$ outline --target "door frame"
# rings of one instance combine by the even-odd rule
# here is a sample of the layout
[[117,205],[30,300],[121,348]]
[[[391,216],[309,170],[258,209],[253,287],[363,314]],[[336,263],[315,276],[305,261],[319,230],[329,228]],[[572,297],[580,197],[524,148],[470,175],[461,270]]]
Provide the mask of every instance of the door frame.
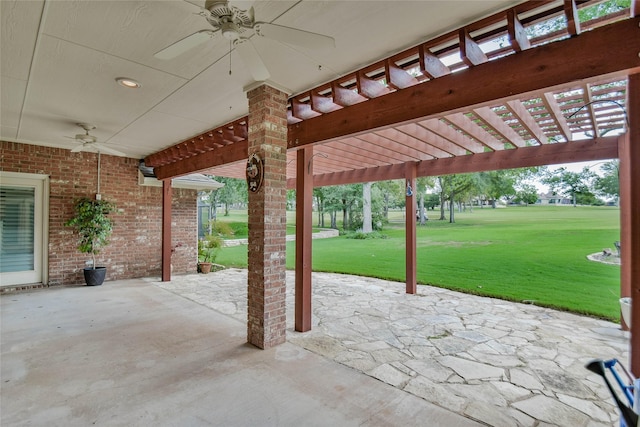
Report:
[[[48,268],[49,216],[49,205],[50,179],[49,175],[26,173],[0,171],[0,184],[14,186],[35,188],[34,201],[34,263],[35,281],[31,280],[20,282],[19,277],[20,272],[10,273],[0,273],[5,275],[0,283],[0,287],[16,286],[37,283],[48,284],[49,273]],[[39,274],[36,272],[40,270]]]

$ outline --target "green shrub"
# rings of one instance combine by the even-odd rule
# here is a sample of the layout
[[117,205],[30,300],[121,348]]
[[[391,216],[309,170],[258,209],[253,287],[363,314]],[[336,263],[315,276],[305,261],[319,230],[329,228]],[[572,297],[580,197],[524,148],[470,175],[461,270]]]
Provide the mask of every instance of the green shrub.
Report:
[[231,222],[233,223],[228,223],[231,228],[233,231],[233,235],[237,238],[244,238],[248,237],[248,226],[247,222]]
[[365,233],[361,231],[357,231],[355,232],[350,232],[345,234],[346,238],[349,239],[363,240],[372,239],[386,239],[389,237],[386,235],[376,231],[369,233]]
[[229,223],[220,221],[211,221],[211,226],[212,234],[217,235],[223,236],[225,238],[232,238],[235,234],[233,229]]

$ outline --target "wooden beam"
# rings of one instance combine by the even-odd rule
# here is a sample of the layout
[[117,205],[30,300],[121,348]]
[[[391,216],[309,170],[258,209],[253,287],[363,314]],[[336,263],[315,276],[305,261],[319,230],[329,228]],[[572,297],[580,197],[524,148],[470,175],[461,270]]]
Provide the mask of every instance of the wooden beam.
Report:
[[531,46],[526,34],[525,30],[518,18],[515,9],[510,9],[512,10],[507,11],[507,25],[509,38],[511,46],[514,51],[519,52],[530,48]]
[[312,219],[313,197],[313,147],[307,147],[297,151],[296,186],[296,217],[295,268],[295,331],[304,332],[311,330],[312,310]]
[[[376,156],[381,156],[387,159],[387,163],[397,163],[416,160],[415,157],[409,156],[399,152],[390,149],[384,146],[384,144],[379,144],[373,143],[373,139],[369,138],[365,135],[363,135],[363,139],[354,137],[350,137],[331,142],[332,145],[345,144],[363,150]],[[384,141],[381,137],[380,140],[384,143]],[[374,137],[377,135],[372,135],[370,136]]]
[[[355,145],[344,140],[339,140],[326,144],[319,145],[321,151],[326,153],[331,156],[332,155],[331,151],[325,151],[326,147],[335,150],[334,156],[346,155],[350,159],[361,159],[365,163],[372,163],[372,167],[376,167],[393,163],[395,162],[382,154],[369,149],[359,148],[359,145]],[[366,144],[362,141],[352,138],[348,141],[357,141],[363,144]]]
[[390,93],[390,89],[386,86],[377,80],[371,79],[362,73],[359,73],[357,79],[358,93],[368,98],[376,98],[383,95]]
[[343,107],[354,105],[362,102],[367,101],[367,98],[357,93],[352,90],[345,88],[337,84],[333,84],[332,86],[333,102]]
[[161,267],[161,277],[162,281],[171,281],[171,259],[172,237],[171,229],[172,205],[172,179],[166,179],[162,181],[163,186],[162,209],[162,244]]
[[463,62],[470,67],[479,65],[488,61],[488,58],[477,43],[470,36],[468,29],[463,28],[459,30],[459,37],[460,55]]
[[543,131],[535,120],[531,115],[529,111],[520,100],[507,101],[507,107],[515,117],[517,117],[522,125],[529,133],[533,137],[541,144],[548,143],[547,138]]
[[490,149],[496,151],[504,149],[504,143],[496,138],[480,126],[475,123],[468,117],[462,113],[456,113],[445,116],[445,119],[460,129],[465,132],[485,146]]
[[440,148],[432,142],[425,142],[416,138],[416,137],[400,131],[394,128],[389,128],[376,131],[377,134],[397,143],[407,147],[410,150],[414,150],[426,154],[431,158],[442,158],[451,157],[451,154]]
[[[584,140],[567,143],[549,144],[534,146],[441,159],[419,161],[417,168],[417,176],[433,176],[538,166],[587,161],[593,161],[610,159],[618,157],[618,137],[605,137],[592,140]],[[404,178],[404,163],[372,168],[360,169],[314,176],[314,186],[316,187],[388,180]],[[289,189],[294,184],[296,180],[288,180]]]
[[[515,99],[523,95],[575,81],[588,79],[606,75],[625,75],[640,71],[640,38],[639,17],[621,21],[583,33],[579,36],[547,44],[432,80],[373,99],[338,111],[289,126],[289,146],[299,146],[333,139],[415,119],[452,111],[498,99]],[[576,55],[576,52],[590,52],[583,55]]]
[[617,137],[610,137],[569,143],[549,144],[519,148],[452,158],[421,162],[418,167],[418,176],[435,176],[451,174],[465,173],[548,165],[586,161],[591,161],[608,159],[617,157]]
[[292,109],[292,113],[294,117],[304,120],[319,116],[322,113],[312,110],[311,105],[301,102],[294,98],[291,101]]
[[428,132],[432,132],[432,135],[437,138],[442,138],[446,141],[451,141],[452,147],[444,144],[441,148],[449,152],[454,155],[466,155],[467,151],[473,153],[479,153],[484,152],[484,146],[468,137],[461,132],[455,130],[440,119],[429,119],[420,122],[417,126],[424,129]]
[[451,73],[451,70],[436,56],[430,51],[421,44],[419,47],[419,60],[421,72],[425,75],[431,79],[434,79]]
[[356,139],[365,141],[374,146],[378,152],[386,153],[393,158],[397,158],[401,156],[406,160],[403,161],[416,161],[433,158],[434,157],[425,153],[416,151],[415,149],[398,143],[383,136],[373,133],[361,135]]
[[406,271],[405,278],[407,294],[416,294],[417,290],[417,262],[416,249],[417,245],[416,216],[416,200],[417,196],[416,179],[416,163],[412,162],[405,164],[405,246],[406,252],[405,257]]
[[394,64],[389,60],[385,61],[385,72],[388,77],[388,83],[397,89],[403,89],[418,84],[419,82],[415,77],[408,73],[403,69]]
[[332,98],[325,96],[320,95],[312,91],[310,97],[311,95],[310,103],[312,110],[321,113],[328,113],[343,108],[339,105],[333,102]]
[[489,107],[481,107],[474,110],[474,114],[492,128],[504,138],[516,147],[524,147],[527,145],[525,140],[515,131],[500,117]]
[[564,0],[564,10],[567,22],[567,30],[570,36],[574,36],[579,35],[581,31],[577,8],[575,0]]
[[[391,165],[372,168],[349,170],[327,174],[314,176],[314,187],[318,187],[356,183],[369,182],[373,182],[396,179],[403,179],[405,175],[405,162]],[[295,181],[287,180],[288,188],[292,188],[291,185],[293,182],[295,189]]]
[[547,92],[541,95],[541,99],[545,106],[547,111],[552,117],[556,123],[560,132],[560,134],[564,137],[566,141],[572,141],[573,139],[572,133],[563,114],[555,97],[552,92]]
[[240,119],[233,123],[233,130],[236,137],[240,138],[240,140],[247,139],[248,137],[248,119]]
[[601,131],[599,129],[594,107],[592,93],[590,84],[586,84],[582,87],[584,95],[584,106],[587,114],[592,124],[592,127],[594,132],[594,136],[597,137],[601,135]]
[[192,158],[175,161],[175,162],[157,167],[154,170],[155,175],[160,180],[184,175],[226,164],[242,160],[248,158],[248,143],[245,139],[244,141],[239,142],[215,149],[201,154]]
[[339,148],[335,148],[332,145],[336,143],[337,142],[315,146],[316,154],[322,155],[326,155],[328,159],[343,159],[349,162],[356,162],[366,167],[374,167],[389,164],[388,160],[386,157],[367,152],[366,150],[354,148],[344,144]]

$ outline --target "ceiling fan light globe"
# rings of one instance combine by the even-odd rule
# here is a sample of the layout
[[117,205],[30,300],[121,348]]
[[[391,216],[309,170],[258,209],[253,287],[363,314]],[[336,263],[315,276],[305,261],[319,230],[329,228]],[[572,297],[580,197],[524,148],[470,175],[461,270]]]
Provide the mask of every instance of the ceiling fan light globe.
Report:
[[91,135],[83,134],[76,134],[75,139],[84,143],[93,143],[97,141],[97,138]]
[[224,22],[221,26],[221,33],[224,38],[231,41],[236,40],[239,38],[239,33],[234,23],[228,22]]

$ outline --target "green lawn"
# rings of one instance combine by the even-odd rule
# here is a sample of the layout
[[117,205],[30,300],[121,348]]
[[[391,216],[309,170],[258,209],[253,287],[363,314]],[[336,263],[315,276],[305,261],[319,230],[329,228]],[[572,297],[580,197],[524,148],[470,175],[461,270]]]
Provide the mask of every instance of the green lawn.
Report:
[[[518,301],[532,301],[536,304],[592,315],[619,321],[619,267],[587,261],[586,255],[614,247],[613,242],[619,239],[619,209],[611,207],[530,206],[498,209],[476,209],[471,213],[456,213],[456,224],[436,220],[440,212],[429,212],[430,221],[424,226],[418,228],[418,263],[417,270],[418,282],[447,288]],[[392,223],[382,231],[389,239],[356,240],[343,237],[313,240],[313,270],[354,274],[404,281],[405,240],[401,212],[391,215]],[[246,246],[222,249],[216,261],[224,265],[246,267],[247,261]],[[287,244],[287,268],[294,268],[295,241]]]

